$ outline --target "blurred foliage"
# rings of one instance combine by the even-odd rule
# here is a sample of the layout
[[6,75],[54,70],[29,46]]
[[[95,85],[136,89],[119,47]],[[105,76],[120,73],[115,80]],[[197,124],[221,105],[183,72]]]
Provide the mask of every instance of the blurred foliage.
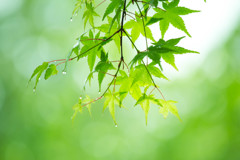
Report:
[[[178,79],[170,84],[166,84],[168,95],[175,97],[179,102],[179,111],[183,121],[182,123],[172,116],[167,120],[158,115],[157,109],[150,111],[148,126],[144,124],[143,114],[139,107],[134,108],[127,111],[121,109],[116,116],[120,119],[118,123],[119,127],[115,128],[111,121],[111,116],[107,113],[99,114],[102,110],[103,102],[101,101],[93,105],[93,120],[85,111],[81,116],[77,116],[73,125],[71,119],[73,111],[71,107],[75,102],[76,96],[83,94],[82,89],[85,74],[77,70],[87,64],[71,65],[72,71],[69,70],[68,75],[60,75],[39,84],[39,89],[35,95],[30,87],[25,87],[34,67],[42,61],[65,56],[69,47],[73,44],[72,37],[76,37],[79,30],[76,25],[82,22],[77,20],[70,23],[71,11],[73,3],[65,1],[45,1],[17,0],[4,3],[5,8],[4,13],[0,15],[0,56],[1,60],[0,85],[0,160],[15,160],[50,159],[54,160],[79,159],[144,159],[191,160],[224,160],[228,159],[237,160],[240,156],[240,79],[240,29],[239,25],[226,42],[208,55],[201,67],[190,76]],[[124,106],[135,105],[130,102]],[[91,89],[88,94],[92,94]]]

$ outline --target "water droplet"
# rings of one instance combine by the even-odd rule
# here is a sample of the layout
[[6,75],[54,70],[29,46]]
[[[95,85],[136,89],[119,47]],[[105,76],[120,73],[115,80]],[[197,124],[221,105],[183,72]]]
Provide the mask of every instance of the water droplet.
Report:
[[41,78],[37,79],[40,80],[40,79]]
[[70,19],[71,23],[73,20],[72,16]]
[[99,94],[101,94],[100,90],[98,93]]
[[118,127],[116,123],[115,127]]
[[64,71],[61,73],[64,75],[66,75],[66,72]]
[[82,99],[81,95],[79,98],[80,99]]
[[58,61],[53,61],[56,62]]
[[33,89],[34,94],[36,91],[36,89]]

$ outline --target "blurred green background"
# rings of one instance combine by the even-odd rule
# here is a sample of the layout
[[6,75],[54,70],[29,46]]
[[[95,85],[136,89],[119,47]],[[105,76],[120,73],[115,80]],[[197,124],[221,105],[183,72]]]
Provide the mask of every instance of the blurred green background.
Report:
[[[133,104],[130,98],[126,105],[130,110],[118,109],[116,115],[119,127],[115,128],[110,115],[107,111],[102,113],[103,100],[97,102],[92,106],[93,118],[86,112],[78,115],[74,123],[70,119],[73,113],[72,106],[76,103],[79,96],[88,94],[92,97],[97,97],[98,93],[94,89],[95,84],[91,87],[87,87],[86,92],[82,89],[87,73],[84,68],[86,68],[86,63],[70,63],[67,75],[58,74],[47,81],[41,79],[35,94],[32,90],[32,84],[27,87],[27,82],[34,68],[44,61],[64,58],[75,41],[74,39],[82,32],[82,27],[81,17],[77,17],[70,23],[70,19],[74,1],[54,0],[50,1],[44,0],[1,0],[0,15],[0,102],[0,160],[44,160],[115,159],[134,159],[139,160],[152,159],[175,160],[240,160],[240,33],[240,21],[232,29],[226,30],[225,39],[213,46],[211,52],[205,54],[198,68],[186,75],[183,70],[173,73],[179,75],[169,82],[158,81],[167,98],[177,100],[179,112],[184,122],[179,122],[172,114],[165,120],[158,112],[157,108],[151,107],[149,115],[148,126],[145,126],[144,112],[138,107],[132,108]],[[196,59],[204,55],[196,55]],[[99,11],[104,9],[99,7]]]

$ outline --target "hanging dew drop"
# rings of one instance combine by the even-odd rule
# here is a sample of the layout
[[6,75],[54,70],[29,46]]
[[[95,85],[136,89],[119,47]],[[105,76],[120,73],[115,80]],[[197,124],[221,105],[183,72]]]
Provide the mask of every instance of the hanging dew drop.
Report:
[[80,95],[79,99],[81,100],[82,98]]
[[73,20],[72,16],[70,19],[71,23]]
[[118,127],[116,123],[115,127]]
[[64,75],[66,75],[66,72],[64,71],[61,73]]
[[33,89],[34,94],[36,91],[36,89]]
[[101,94],[100,90],[98,93],[99,94]]

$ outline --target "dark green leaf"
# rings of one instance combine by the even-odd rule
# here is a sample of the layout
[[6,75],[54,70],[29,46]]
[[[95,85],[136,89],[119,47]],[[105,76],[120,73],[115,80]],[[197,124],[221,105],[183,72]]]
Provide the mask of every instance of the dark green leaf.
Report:
[[50,76],[57,74],[58,72],[57,68],[56,70],[56,65],[55,64],[51,64],[51,66],[50,64],[47,70],[46,69],[45,77],[44,77],[46,81]]

